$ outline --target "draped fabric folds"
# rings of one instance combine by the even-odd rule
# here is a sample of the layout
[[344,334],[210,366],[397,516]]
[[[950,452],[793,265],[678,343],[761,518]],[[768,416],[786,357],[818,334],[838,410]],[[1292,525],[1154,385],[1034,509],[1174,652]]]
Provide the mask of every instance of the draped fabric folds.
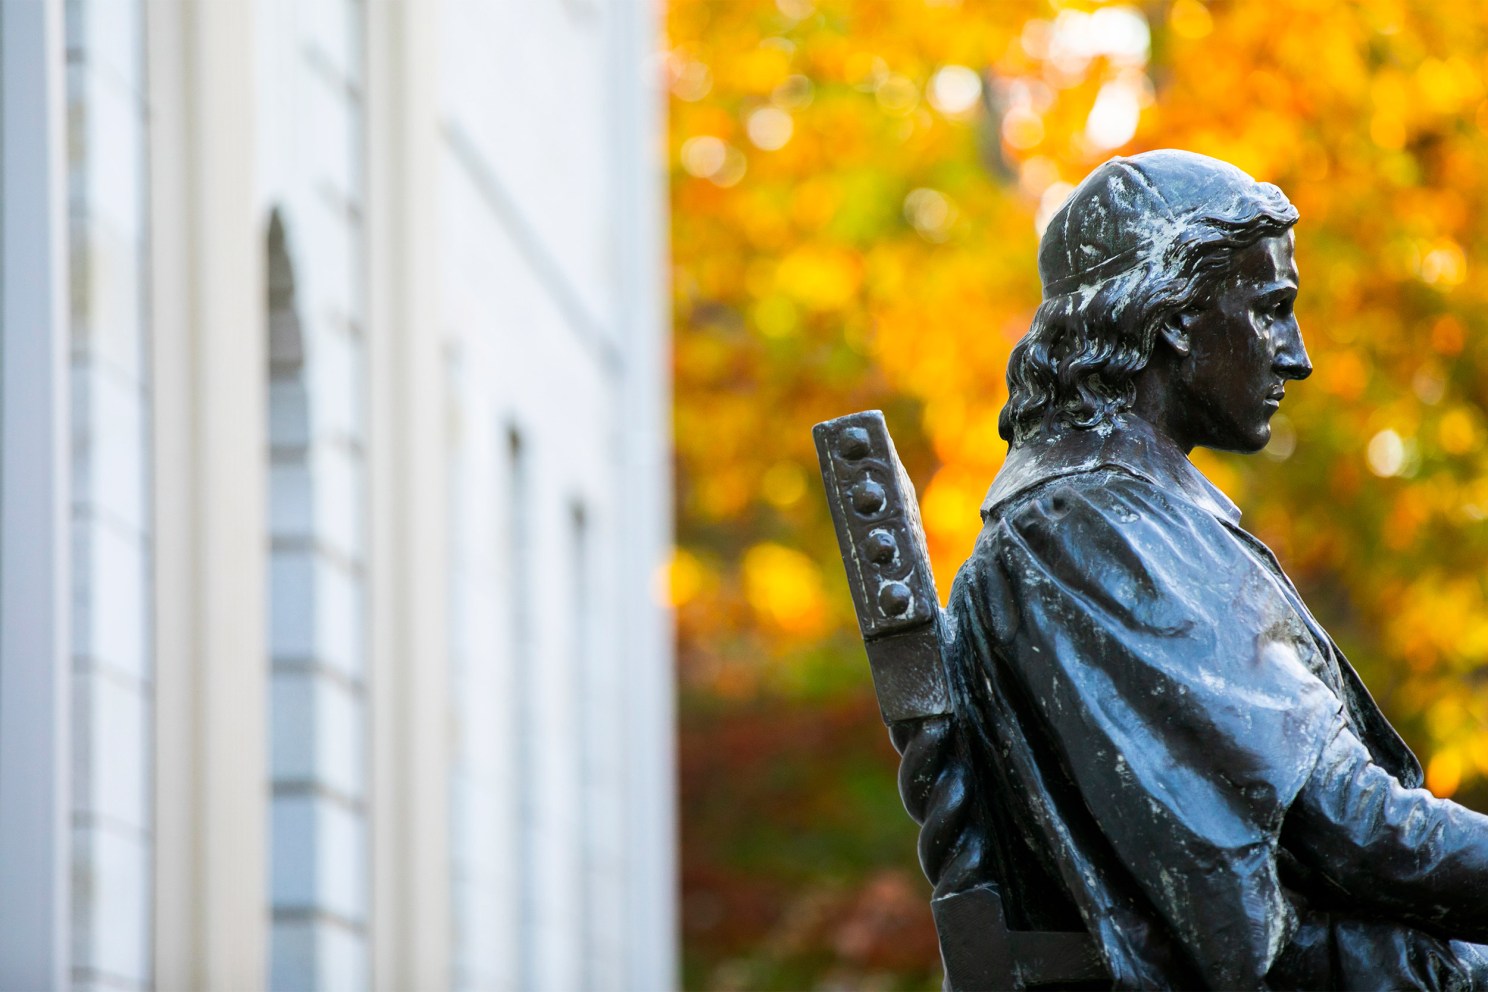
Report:
[[[1488,820],[1419,790],[1421,769],[1264,546],[1238,527],[1238,511],[1175,447],[1134,417],[1105,430],[1074,430],[1013,448],[984,505],[985,529],[951,592],[949,664],[959,709],[967,716],[999,851],[998,868],[1017,924],[1031,928],[1088,927],[1098,938],[1118,988],[1356,987],[1467,988],[1488,976],[1477,951],[1450,938],[1488,939]],[[1348,833],[1348,810],[1380,818],[1386,810],[1427,822],[1415,845],[1398,832],[1361,842],[1388,867],[1379,882],[1400,897],[1354,898],[1364,883],[1324,857],[1332,832]],[[1457,872],[1456,890],[1437,892],[1425,866]],[[1362,760],[1370,774],[1338,771],[1351,760]]]

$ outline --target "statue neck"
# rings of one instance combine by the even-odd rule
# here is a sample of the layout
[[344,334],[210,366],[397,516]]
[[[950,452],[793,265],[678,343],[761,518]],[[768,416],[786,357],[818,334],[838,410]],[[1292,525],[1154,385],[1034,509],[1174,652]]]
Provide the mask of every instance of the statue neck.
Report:
[[1188,405],[1182,402],[1173,357],[1161,349],[1152,358],[1148,366],[1137,375],[1134,384],[1136,395],[1130,412],[1147,422],[1155,432],[1171,440],[1187,456],[1195,446],[1190,427]]

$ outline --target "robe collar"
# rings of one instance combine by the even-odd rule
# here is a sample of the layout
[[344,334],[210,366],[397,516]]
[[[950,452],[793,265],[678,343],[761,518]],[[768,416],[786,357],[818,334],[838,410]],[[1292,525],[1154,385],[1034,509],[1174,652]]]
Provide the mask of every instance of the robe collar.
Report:
[[1234,503],[1201,473],[1174,442],[1154,430],[1145,420],[1128,413],[1096,427],[1085,429],[1068,428],[1051,434],[1036,436],[1010,448],[1009,454],[990,488],[980,510],[984,520],[1009,499],[1052,478],[1107,468],[1117,468],[1146,480],[1165,491],[1181,493],[1188,500],[1234,528],[1242,515]]

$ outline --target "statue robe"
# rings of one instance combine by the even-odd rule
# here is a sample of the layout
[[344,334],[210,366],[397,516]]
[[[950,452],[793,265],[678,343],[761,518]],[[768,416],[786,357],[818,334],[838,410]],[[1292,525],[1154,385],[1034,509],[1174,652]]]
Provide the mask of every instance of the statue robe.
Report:
[[951,593],[947,639],[951,682],[985,791],[1000,881],[1016,925],[1040,929],[1087,928],[1096,936],[1119,988],[1488,988],[1488,954],[1464,941],[1488,942],[1488,818],[1421,790],[1422,770],[1266,548],[1238,525],[1239,512],[1174,445],[1135,417],[1111,425],[1035,438],[1012,450],[983,507],[985,526]]

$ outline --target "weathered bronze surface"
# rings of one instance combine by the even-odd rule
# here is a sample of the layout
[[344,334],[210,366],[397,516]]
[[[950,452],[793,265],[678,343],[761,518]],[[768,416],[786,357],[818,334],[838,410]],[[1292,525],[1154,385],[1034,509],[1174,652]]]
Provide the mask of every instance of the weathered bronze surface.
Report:
[[983,531],[939,612],[913,498],[878,414],[859,414],[817,426],[818,451],[885,719],[901,758],[900,793],[917,823],[950,989],[1070,985],[1128,988],[1488,989],[1488,842],[1488,818],[1421,790],[1422,770],[1266,547],[1241,527],[1239,510],[1188,461],[1194,446],[1253,453],[1264,447],[1287,384],[1312,372],[1292,307],[1299,287],[1291,233],[1298,214],[1281,191],[1213,158],[1159,150],[1099,166],[1051,220],[1039,247],[1044,300],[1010,360],[1002,432],[1010,451],[982,506]]

